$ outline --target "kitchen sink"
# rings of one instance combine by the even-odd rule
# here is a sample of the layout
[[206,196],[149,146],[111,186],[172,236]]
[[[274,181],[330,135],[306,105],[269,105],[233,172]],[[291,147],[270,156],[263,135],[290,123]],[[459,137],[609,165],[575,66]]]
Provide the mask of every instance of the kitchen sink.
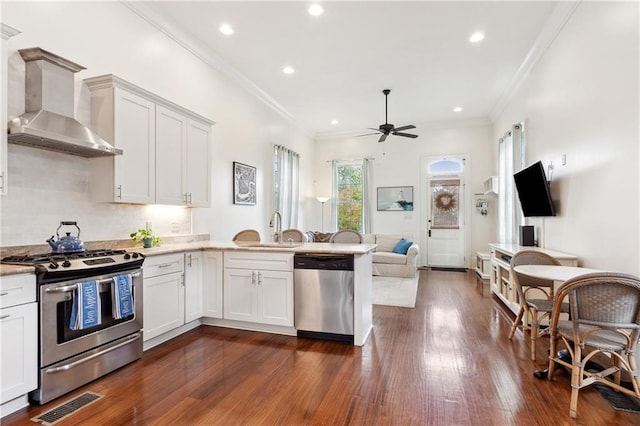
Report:
[[249,242],[235,241],[236,245],[243,247],[253,247],[276,248],[285,248],[300,247],[305,243],[299,242]]

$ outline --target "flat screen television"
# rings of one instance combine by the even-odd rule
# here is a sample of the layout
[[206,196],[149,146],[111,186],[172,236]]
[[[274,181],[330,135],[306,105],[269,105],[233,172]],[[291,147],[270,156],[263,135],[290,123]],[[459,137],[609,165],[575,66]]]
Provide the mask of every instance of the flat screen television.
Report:
[[530,166],[514,174],[515,183],[523,214],[526,217],[549,216],[555,216],[555,211],[550,192],[549,184],[547,180],[542,162],[538,161]]

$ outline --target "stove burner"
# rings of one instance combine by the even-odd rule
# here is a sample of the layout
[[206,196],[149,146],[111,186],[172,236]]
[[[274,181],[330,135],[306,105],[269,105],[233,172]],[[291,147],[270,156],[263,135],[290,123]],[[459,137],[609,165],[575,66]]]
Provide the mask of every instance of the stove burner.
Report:
[[33,265],[51,262],[63,262],[68,260],[93,258],[100,257],[105,257],[125,254],[127,250],[103,249],[97,249],[81,252],[64,254],[54,253],[47,253],[31,255],[18,255],[10,256],[0,259],[4,263]]

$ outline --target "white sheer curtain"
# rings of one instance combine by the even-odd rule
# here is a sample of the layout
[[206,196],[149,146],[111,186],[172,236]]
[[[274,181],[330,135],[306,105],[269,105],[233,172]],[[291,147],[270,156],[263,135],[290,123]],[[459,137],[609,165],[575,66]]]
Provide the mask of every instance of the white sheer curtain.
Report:
[[337,227],[338,219],[337,220],[338,212],[338,207],[337,209],[338,201],[338,173],[337,169],[338,165],[338,160],[331,160],[331,196],[330,223],[329,228],[330,232],[336,231]]
[[521,170],[524,164],[523,158],[524,154],[523,141],[523,125],[521,123],[513,125],[511,130],[505,133],[504,137],[499,139],[498,169],[499,175],[498,214],[498,225],[500,242],[505,243],[518,243],[518,228],[522,222],[522,216],[517,198],[514,182],[513,175],[517,171]]
[[275,145],[274,148],[274,210],[280,211],[282,218],[282,229],[294,228],[298,228],[299,196],[299,154],[281,145]]
[[362,160],[362,191],[363,197],[362,204],[362,233],[371,233],[371,198],[370,194],[371,188],[371,161],[368,157]]

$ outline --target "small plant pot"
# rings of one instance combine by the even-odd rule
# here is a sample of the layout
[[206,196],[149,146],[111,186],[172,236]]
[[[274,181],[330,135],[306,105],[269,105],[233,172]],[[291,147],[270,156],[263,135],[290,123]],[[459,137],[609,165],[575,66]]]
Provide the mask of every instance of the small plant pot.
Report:
[[153,237],[145,237],[143,240],[143,248],[149,248],[153,247]]

